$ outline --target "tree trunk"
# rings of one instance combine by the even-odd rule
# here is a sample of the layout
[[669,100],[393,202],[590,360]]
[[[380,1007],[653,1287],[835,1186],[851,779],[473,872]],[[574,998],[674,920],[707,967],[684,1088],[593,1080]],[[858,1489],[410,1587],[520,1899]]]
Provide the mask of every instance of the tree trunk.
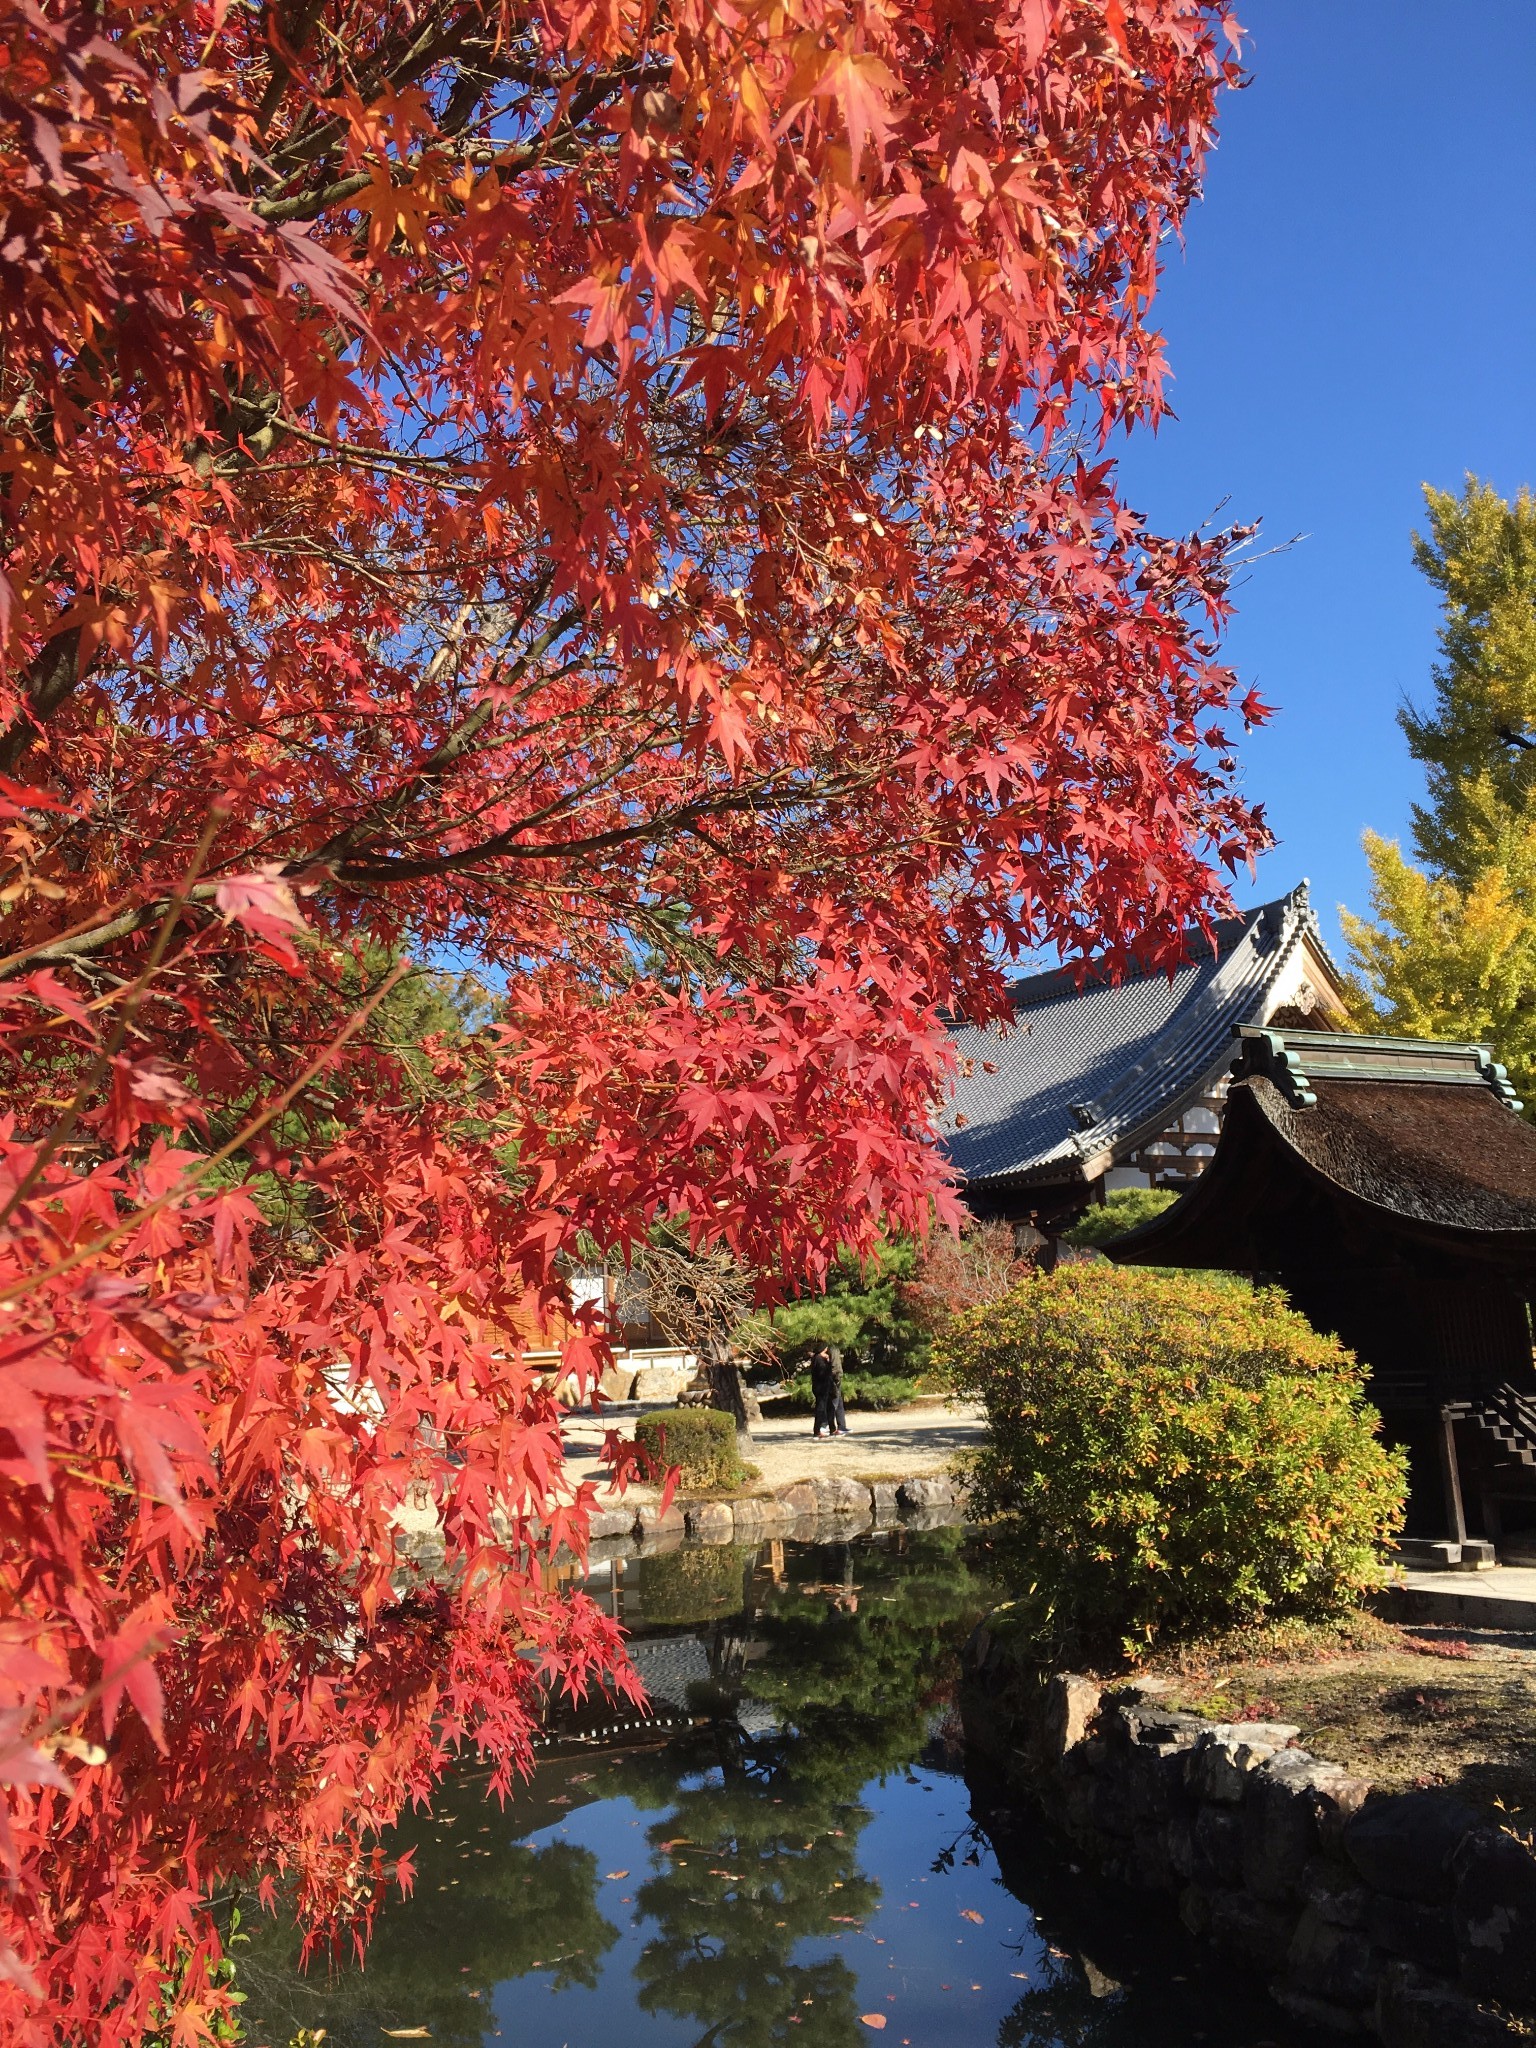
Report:
[[739,1436],[750,1439],[753,1414],[758,1405],[745,1388],[739,1366],[725,1348],[711,1345],[706,1348],[700,1360],[700,1376],[709,1387],[711,1407],[732,1415]]

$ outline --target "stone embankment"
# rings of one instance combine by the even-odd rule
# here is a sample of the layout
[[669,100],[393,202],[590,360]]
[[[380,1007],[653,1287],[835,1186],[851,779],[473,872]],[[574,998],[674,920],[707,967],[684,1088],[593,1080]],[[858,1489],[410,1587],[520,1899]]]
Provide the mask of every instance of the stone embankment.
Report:
[[1039,1805],[1094,1865],[1124,1883],[1174,1894],[1185,1925],[1232,1961],[1265,1977],[1277,2001],[1298,2018],[1342,2035],[1374,2035],[1388,2048],[1498,2048],[1536,2033],[1536,1856],[1527,1840],[1441,1791],[1374,1796],[1369,1783],[1297,1746],[1297,1728],[1281,1723],[1217,1723],[1167,1706],[1164,1681],[1105,1690],[1081,1675],[1061,1674],[1023,1692],[1008,1644],[983,1626],[969,1648],[967,1733],[989,1750],[1010,1791]]
[[688,1540],[714,1544],[751,1543],[782,1537],[851,1536],[871,1527],[952,1525],[963,1518],[963,1502],[954,1480],[939,1474],[894,1482],[867,1482],[845,1477],[806,1478],[769,1494],[731,1499],[694,1499],[678,1496],[664,1512],[656,1504],[610,1506],[591,1515],[589,1531],[593,1556],[632,1545],[655,1549]]

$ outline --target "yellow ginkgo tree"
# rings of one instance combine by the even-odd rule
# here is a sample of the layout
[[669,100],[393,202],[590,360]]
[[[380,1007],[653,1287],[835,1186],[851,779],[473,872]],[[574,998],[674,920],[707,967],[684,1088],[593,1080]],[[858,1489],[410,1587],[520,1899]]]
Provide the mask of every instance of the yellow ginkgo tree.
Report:
[[1430,529],[1414,538],[1415,561],[1444,597],[1434,704],[1426,713],[1407,707],[1399,716],[1412,753],[1426,768],[1427,802],[1413,809],[1413,862],[1398,843],[1367,832],[1364,843],[1372,874],[1372,918],[1341,915],[1371,1011],[1362,1021],[1407,1034],[1489,1042],[1528,1101],[1536,1105],[1536,497],[1526,488],[1508,502],[1490,486],[1470,476],[1461,494],[1426,490]]

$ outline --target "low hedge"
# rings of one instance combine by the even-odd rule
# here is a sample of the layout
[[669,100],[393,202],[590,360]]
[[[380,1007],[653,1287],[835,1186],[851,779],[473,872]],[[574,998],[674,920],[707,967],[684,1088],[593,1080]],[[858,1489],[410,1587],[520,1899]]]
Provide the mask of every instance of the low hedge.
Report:
[[1052,1618],[1142,1643],[1155,1635],[1230,1626],[1285,1614],[1320,1616],[1345,1611],[1382,1578],[1382,1551],[1402,1522],[1405,1458],[1379,1441],[1379,1415],[1364,1399],[1365,1370],[1335,1338],[1317,1333],[1274,1289],[1236,1290],[1189,1277],[1123,1269],[1107,1263],[1082,1264],[1027,1279],[1000,1301],[959,1316],[938,1349],[956,1390],[985,1402],[990,1431],[968,1474],[976,1511],[1010,1518],[1024,1589]]
[[735,1488],[745,1483],[747,1475],[739,1453],[735,1419],[725,1412],[699,1408],[677,1408],[650,1412],[637,1420],[634,1437],[650,1458],[662,1467],[678,1466],[682,1485],[692,1488]]
[[[895,1409],[917,1400],[921,1390],[916,1380],[900,1376],[858,1372],[845,1373],[843,1391],[845,1408],[881,1411]],[[802,1373],[791,1380],[779,1396],[791,1413],[813,1414],[815,1405],[809,1373]]]

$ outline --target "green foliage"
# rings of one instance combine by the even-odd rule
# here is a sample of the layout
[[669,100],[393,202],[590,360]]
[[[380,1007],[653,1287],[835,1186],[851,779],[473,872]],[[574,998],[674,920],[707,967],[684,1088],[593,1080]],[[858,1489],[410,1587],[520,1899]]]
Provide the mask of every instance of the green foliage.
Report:
[[[877,1411],[893,1410],[917,1399],[921,1391],[917,1381],[897,1375],[845,1373],[843,1391],[845,1407]],[[814,1414],[815,1403],[809,1373],[802,1373],[790,1383],[785,1394],[784,1409],[793,1414]]]
[[1004,1301],[959,1317],[939,1351],[956,1389],[985,1401],[991,1426],[969,1476],[980,1513],[1013,1517],[1019,1564],[1040,1613],[1056,1623],[1135,1640],[1285,1615],[1341,1612],[1381,1580],[1380,1551],[1401,1524],[1405,1459],[1379,1442],[1377,1416],[1363,1398],[1365,1372],[1334,1338],[1320,1335],[1273,1290],[1218,1289],[1186,1275],[1161,1275],[1094,1262],[1026,1280]]
[[647,1626],[684,1625],[714,1620],[737,1613],[742,1606],[744,1575],[754,1553],[753,1548],[728,1545],[692,1546],[646,1556],[641,1562],[639,1578],[643,1616]]
[[1110,1191],[1102,1205],[1091,1207],[1073,1227],[1063,1234],[1064,1241],[1078,1247],[1098,1247],[1159,1215],[1178,1198],[1173,1190],[1153,1188],[1123,1188]]
[[635,1438],[656,1464],[679,1467],[683,1486],[733,1489],[745,1483],[746,1471],[739,1455],[735,1419],[721,1411],[697,1408],[656,1411],[640,1418],[636,1425]]
[[927,1365],[929,1336],[905,1310],[901,1297],[902,1283],[912,1280],[918,1269],[917,1247],[910,1238],[886,1239],[875,1254],[864,1261],[845,1253],[832,1269],[823,1295],[793,1301],[773,1311],[773,1336],[779,1356],[793,1368],[820,1344],[840,1348],[846,1368],[858,1368],[867,1374],[915,1377]]
[[1433,710],[1399,714],[1412,754],[1425,766],[1428,803],[1413,810],[1414,864],[1397,843],[1367,833],[1365,846],[1372,873],[1372,917],[1342,919],[1367,996],[1364,1022],[1408,1034],[1491,1043],[1528,1099],[1536,1099],[1536,893],[1536,754],[1500,737],[1536,729],[1536,497],[1523,489],[1511,504],[1472,477],[1461,495],[1428,490],[1429,533],[1415,538],[1415,562],[1444,597]]
[[[150,2030],[142,2037],[141,2048],[172,2048],[177,2016],[183,2009],[191,1986],[185,1961],[162,1980],[162,1998],[156,2011],[151,2016]],[[231,1950],[249,1945],[250,1935],[242,1929],[242,1916],[238,1907],[232,1907],[224,1934],[222,1958],[207,1970],[205,1981],[209,1990],[221,1993],[236,2006],[244,2005],[247,1995],[237,1987],[236,1962]],[[208,2019],[206,2039],[214,2044],[237,2044],[247,2038],[238,2018],[228,2013],[215,2013]]]

